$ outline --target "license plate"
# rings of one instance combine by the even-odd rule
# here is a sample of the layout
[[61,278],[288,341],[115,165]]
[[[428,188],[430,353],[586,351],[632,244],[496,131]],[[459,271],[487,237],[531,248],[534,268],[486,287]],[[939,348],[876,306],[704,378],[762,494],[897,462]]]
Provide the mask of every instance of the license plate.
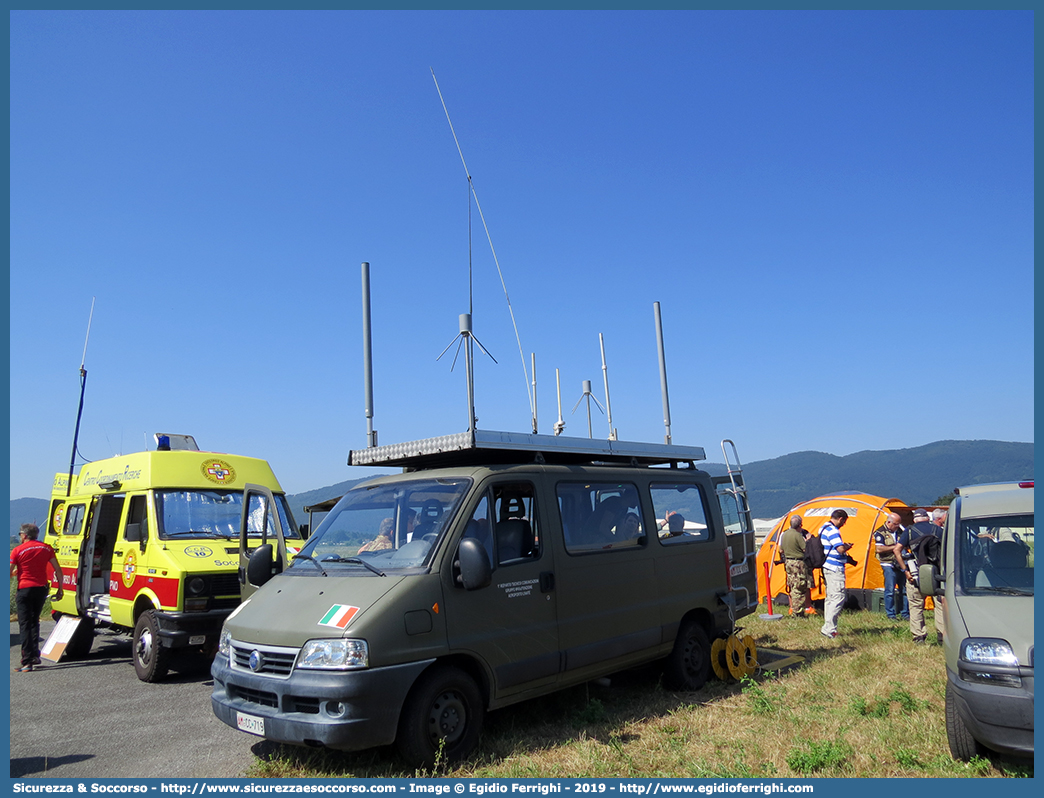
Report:
[[242,731],[260,736],[264,736],[264,718],[237,712],[237,727]]
[[735,576],[743,574],[748,572],[749,568],[747,562],[745,561],[735,565],[730,566],[730,575]]
[[203,645],[206,641],[206,635],[195,635],[189,637],[188,644],[193,646],[198,645]]

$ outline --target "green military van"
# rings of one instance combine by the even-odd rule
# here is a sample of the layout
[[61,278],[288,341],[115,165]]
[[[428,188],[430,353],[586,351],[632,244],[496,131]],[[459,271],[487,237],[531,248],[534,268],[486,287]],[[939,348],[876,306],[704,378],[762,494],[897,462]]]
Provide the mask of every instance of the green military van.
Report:
[[673,689],[698,690],[709,676],[711,640],[732,634],[737,620],[757,609],[754,535],[739,468],[715,479],[694,465],[705,457],[703,448],[477,431],[350,452],[350,465],[401,466],[404,473],[376,478],[354,488],[337,503],[290,565],[281,570],[279,516],[263,510],[273,502],[266,488],[247,488],[251,517],[263,527],[241,530],[245,602],[225,621],[213,670],[213,712],[229,726],[279,742],[353,751],[393,743],[412,766],[463,758],[476,747],[485,712],[657,659],[664,660],[664,682]]
[[919,583],[923,594],[934,595],[944,617],[943,638],[947,675],[945,707],[949,747],[954,758],[966,760],[986,754],[986,749],[1017,756],[1034,755],[1034,481],[968,486],[957,489],[947,517],[941,553],[941,573],[930,563],[919,567]]

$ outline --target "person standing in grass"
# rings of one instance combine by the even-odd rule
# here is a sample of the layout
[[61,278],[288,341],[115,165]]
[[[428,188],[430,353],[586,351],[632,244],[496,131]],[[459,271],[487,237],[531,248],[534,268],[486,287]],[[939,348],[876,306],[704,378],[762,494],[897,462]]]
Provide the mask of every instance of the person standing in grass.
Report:
[[904,568],[905,586],[909,604],[909,614],[911,635],[915,643],[925,643],[927,635],[924,617],[925,599],[921,593],[917,583],[917,565],[914,554],[918,541],[925,536],[934,536],[940,527],[931,523],[926,510],[918,508],[914,512],[914,523],[901,534],[894,548],[895,556]]
[[47,574],[47,565],[51,565],[57,580],[56,600],[63,597],[63,573],[52,546],[38,541],[39,529],[35,524],[22,524],[19,532],[20,544],[11,551],[10,576],[18,578],[16,597],[16,605],[21,643],[21,664],[17,671],[28,672],[41,662],[39,632],[40,617],[46,600],[50,584]]
[[[902,531],[900,515],[890,512],[882,526],[874,532],[874,539],[876,556],[882,569],[884,580],[884,607],[887,618],[909,620],[909,607],[905,587],[905,577],[900,566],[895,557],[894,548]],[[897,587],[899,590],[897,603]]]
[[802,516],[796,514],[790,518],[789,527],[781,536],[780,547],[783,556],[790,599],[791,614],[796,617],[805,617],[806,608],[811,608],[811,575],[804,558],[805,551],[806,531],[802,528],[803,521]]
[[819,536],[826,554],[826,561],[822,568],[826,591],[824,610],[824,622],[820,632],[826,637],[834,639],[837,635],[837,622],[845,602],[845,576],[846,554],[852,544],[844,543],[839,531],[847,523],[848,515],[846,511],[838,509],[832,513],[830,522],[824,524],[819,531]]

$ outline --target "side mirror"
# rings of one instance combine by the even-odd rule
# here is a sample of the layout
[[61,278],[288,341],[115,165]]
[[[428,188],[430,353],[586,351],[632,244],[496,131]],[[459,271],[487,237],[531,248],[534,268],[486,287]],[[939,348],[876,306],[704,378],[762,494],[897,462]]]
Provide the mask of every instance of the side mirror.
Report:
[[943,582],[935,566],[929,563],[919,565],[918,572],[918,588],[923,596],[938,596],[943,594],[942,586]]
[[303,524],[299,527],[299,531],[303,540],[307,540],[310,533],[309,524]]
[[460,572],[459,581],[466,590],[474,590],[483,588],[491,584],[492,576],[492,568],[485,548],[479,541],[473,538],[463,538],[460,542],[457,553],[457,563]]
[[273,548],[272,544],[267,543],[260,546],[250,555],[246,570],[247,582],[252,585],[260,587],[266,583],[278,572],[278,568],[273,559]]
[[127,523],[125,531],[125,540],[132,542],[139,542],[142,540],[140,523]]

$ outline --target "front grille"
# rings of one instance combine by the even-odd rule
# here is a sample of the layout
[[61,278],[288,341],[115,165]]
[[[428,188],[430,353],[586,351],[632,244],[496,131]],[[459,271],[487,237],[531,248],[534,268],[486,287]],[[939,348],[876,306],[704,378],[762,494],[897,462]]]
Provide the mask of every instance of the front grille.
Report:
[[227,689],[231,697],[235,698],[239,698],[245,701],[263,706],[274,708],[278,708],[278,696],[274,693],[249,688],[239,685],[229,684]]
[[220,598],[211,600],[209,607],[215,610],[227,609],[231,610],[236,608],[240,603],[240,598]]
[[[259,645],[254,645],[232,641],[231,645],[232,655],[230,662],[231,668],[261,675],[286,678],[290,675],[299,652],[298,648],[287,648]],[[256,651],[259,664],[256,668],[252,668],[250,663],[251,657]]]
[[216,574],[211,577],[211,596],[240,596],[240,586],[238,574],[234,572],[232,573]]
[[318,714],[320,710],[320,702],[319,698],[290,696],[288,701],[289,705],[286,711],[292,711],[309,714]]

